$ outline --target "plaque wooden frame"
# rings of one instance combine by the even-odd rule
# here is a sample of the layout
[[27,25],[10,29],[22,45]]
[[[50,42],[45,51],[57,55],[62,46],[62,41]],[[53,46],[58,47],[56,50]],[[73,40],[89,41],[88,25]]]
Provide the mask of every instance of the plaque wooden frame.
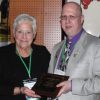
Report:
[[61,82],[67,80],[68,80],[69,77],[68,76],[64,76],[55,74],[45,73],[46,74],[42,74],[40,78],[38,78],[36,84],[32,87],[32,91],[33,89],[36,93],[37,94],[42,96],[51,97],[53,98],[56,97],[56,96],[58,93],[60,89],[61,88],[57,88],[56,85]]

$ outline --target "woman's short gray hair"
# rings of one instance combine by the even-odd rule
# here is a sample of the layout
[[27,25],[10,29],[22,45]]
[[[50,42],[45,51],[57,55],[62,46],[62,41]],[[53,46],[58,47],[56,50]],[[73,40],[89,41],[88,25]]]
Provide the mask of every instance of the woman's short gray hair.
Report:
[[14,19],[13,28],[13,33],[17,32],[16,31],[17,26],[22,22],[24,21],[28,21],[32,23],[32,29],[34,33],[36,30],[37,25],[36,27],[36,21],[35,17],[31,16],[28,14],[21,14],[19,15]]

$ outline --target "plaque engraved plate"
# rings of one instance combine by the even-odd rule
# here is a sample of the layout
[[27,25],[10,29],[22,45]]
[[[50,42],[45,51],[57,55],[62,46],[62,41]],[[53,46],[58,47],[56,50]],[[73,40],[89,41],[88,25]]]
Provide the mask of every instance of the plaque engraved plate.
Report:
[[43,96],[52,97],[52,98],[56,97],[56,96],[58,93],[60,88],[57,88],[56,85],[61,82],[67,80],[68,80],[69,77],[67,76],[60,75],[54,74],[46,73],[42,75],[41,76],[41,77],[37,79],[37,80],[36,84],[32,87],[32,91],[33,90],[39,95]]

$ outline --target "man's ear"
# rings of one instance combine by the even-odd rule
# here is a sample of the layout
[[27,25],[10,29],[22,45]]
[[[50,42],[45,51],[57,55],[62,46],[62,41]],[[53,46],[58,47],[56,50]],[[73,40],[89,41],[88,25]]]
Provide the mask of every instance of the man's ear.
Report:
[[84,15],[82,15],[81,18],[81,22],[83,25],[84,21]]
[[60,23],[61,26],[61,20],[59,21]]

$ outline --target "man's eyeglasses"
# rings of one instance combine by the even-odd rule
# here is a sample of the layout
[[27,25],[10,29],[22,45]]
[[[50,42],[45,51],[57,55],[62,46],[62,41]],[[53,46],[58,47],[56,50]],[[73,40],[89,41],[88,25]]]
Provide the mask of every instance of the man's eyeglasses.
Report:
[[75,16],[69,15],[71,16],[61,16],[60,18],[61,20],[65,20],[69,19],[70,20],[74,20],[79,17],[81,16]]

